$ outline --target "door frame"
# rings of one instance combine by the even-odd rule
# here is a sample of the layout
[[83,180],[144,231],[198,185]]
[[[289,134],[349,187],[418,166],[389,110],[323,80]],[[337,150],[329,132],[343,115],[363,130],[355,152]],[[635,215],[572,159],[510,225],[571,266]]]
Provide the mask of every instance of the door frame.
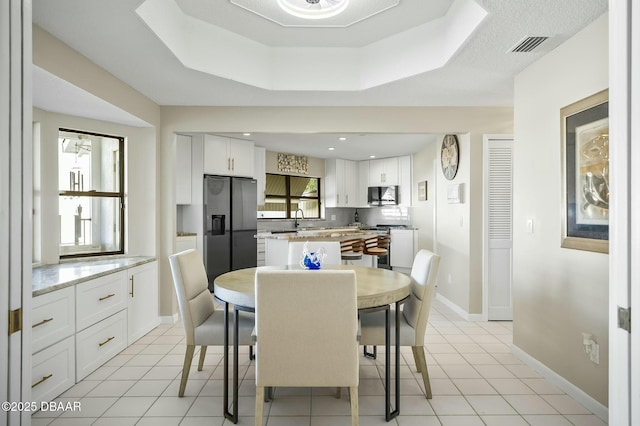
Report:
[[[31,79],[32,57],[32,17],[31,0],[11,0],[0,4],[0,50],[2,54],[0,61],[0,92],[3,96],[0,105],[0,158],[0,203],[0,243],[7,249],[0,251],[0,265],[6,273],[8,285],[0,287],[0,347],[6,350],[0,358],[0,376],[5,384],[0,394],[8,402],[26,402],[31,400],[31,323],[32,225],[32,98]],[[31,412],[17,410],[0,413],[0,423],[12,426],[31,424]],[[8,312],[21,309],[21,325],[9,335]]]
[[[500,141],[509,140],[514,141],[513,135],[505,134],[483,134],[483,199],[483,220],[482,231],[483,235],[482,242],[483,246],[482,253],[482,321],[488,321],[489,291],[489,279],[488,277],[489,267],[488,263],[489,259],[488,253],[489,249],[489,233],[488,194],[488,182],[489,178],[488,171],[488,158],[489,144],[493,141]],[[512,217],[513,219],[513,210]],[[512,239],[513,242],[513,234]]]
[[640,186],[640,172],[630,165],[640,162],[640,126],[637,121],[632,119],[640,114],[640,79],[637,74],[640,69],[640,6],[632,0],[609,0],[609,43],[610,49],[609,98],[610,133],[615,143],[610,145],[610,171],[611,185],[609,281],[609,425],[630,425],[640,423],[640,406],[631,402],[640,400],[640,323],[638,313],[632,312],[630,333],[618,327],[618,307],[628,308],[633,305],[636,311],[640,305],[640,266],[636,260],[640,254],[640,223],[637,219],[640,212],[640,200],[637,195],[637,190]]

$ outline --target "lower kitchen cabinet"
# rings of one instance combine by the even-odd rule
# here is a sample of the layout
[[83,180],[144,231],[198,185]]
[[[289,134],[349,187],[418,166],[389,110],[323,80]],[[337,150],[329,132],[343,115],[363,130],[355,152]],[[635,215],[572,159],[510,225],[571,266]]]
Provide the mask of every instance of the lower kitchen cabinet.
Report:
[[418,245],[417,238],[417,231],[409,229],[391,229],[390,264],[394,270],[398,270],[400,272],[407,272],[411,269]]
[[158,307],[158,289],[157,262],[153,262],[129,269],[127,280],[128,290],[127,307],[128,329],[128,344],[130,345],[155,327],[159,324]]
[[72,336],[75,332],[75,295],[73,287],[68,287],[63,289],[44,294],[32,299],[32,306],[31,315],[32,321],[31,344],[32,353],[36,353],[41,350],[67,337]]
[[76,334],[76,381],[80,381],[103,364],[128,346],[127,341],[127,312],[123,310]]
[[84,378],[159,324],[157,262],[153,261],[121,271],[111,273],[74,285],[35,296],[32,303],[32,401],[50,401]]
[[74,337],[71,336],[63,340],[38,352],[32,356],[32,388],[31,401],[50,401],[68,389],[76,383],[75,376],[75,352]]

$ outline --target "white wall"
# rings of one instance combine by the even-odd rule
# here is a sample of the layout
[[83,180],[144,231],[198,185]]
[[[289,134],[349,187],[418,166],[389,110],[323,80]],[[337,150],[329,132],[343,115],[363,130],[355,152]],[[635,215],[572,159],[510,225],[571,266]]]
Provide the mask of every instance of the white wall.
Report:
[[[608,255],[561,248],[561,174],[560,109],[608,87],[608,16],[604,15],[578,34],[519,74],[515,80],[514,121],[514,290],[514,344],[604,405],[608,404]],[[600,364],[596,365],[590,362],[582,344],[582,332],[589,332],[600,345]],[[526,234],[526,218],[534,218],[534,234]]]

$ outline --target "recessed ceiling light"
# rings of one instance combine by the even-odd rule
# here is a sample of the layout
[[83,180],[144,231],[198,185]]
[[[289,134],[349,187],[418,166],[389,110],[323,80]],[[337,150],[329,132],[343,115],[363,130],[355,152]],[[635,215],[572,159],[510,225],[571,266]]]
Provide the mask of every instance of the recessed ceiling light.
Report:
[[336,149],[334,147],[330,147],[329,146],[328,150],[332,151]]
[[372,159],[377,157],[374,155],[370,155],[369,158],[373,158]]
[[251,133],[245,132],[247,133],[243,133],[243,136],[251,136]]
[[350,0],[276,0],[281,9],[293,16],[305,19],[323,19],[335,16],[339,14],[345,10]]
[[345,141],[348,139],[345,137],[339,137],[338,139],[341,141]]

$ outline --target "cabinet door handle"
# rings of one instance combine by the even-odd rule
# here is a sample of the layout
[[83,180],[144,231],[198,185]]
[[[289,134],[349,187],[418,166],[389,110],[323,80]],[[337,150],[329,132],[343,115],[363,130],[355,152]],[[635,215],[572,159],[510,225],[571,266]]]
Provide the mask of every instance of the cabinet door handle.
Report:
[[235,158],[232,158],[231,162],[232,166],[231,170],[234,171],[235,169]]
[[340,203],[339,194],[337,194],[336,197],[336,204],[339,204]]
[[99,347],[101,347],[108,343],[114,339],[115,339],[115,336],[111,336],[113,337],[110,337],[106,340],[103,342],[99,343]]
[[345,205],[346,203],[348,205],[349,204],[348,195],[347,193],[345,197],[346,197]]
[[134,276],[132,276],[130,277],[131,285],[131,290],[130,294],[133,299],[134,297]]
[[103,301],[112,297],[116,295],[113,293],[111,294],[110,294],[106,296],[101,297],[100,296],[99,301]]
[[48,374],[50,375],[44,376],[38,381],[32,385],[32,388],[34,388],[49,379],[54,375],[52,374]]
[[32,325],[32,328],[36,328],[37,327],[45,324],[51,321],[53,321],[54,318],[53,317],[51,318],[45,319],[37,323]]

